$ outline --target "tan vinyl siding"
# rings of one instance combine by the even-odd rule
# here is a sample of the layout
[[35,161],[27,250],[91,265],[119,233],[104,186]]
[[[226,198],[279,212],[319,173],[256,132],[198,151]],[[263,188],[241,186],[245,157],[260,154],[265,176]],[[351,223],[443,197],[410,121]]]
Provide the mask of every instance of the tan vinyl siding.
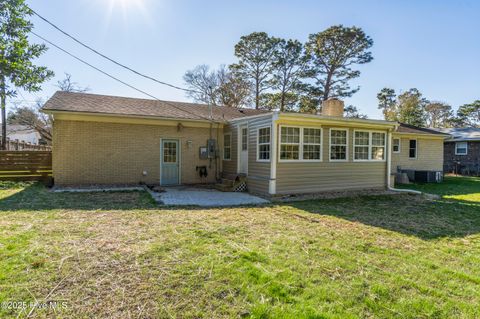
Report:
[[271,126],[272,115],[264,115],[266,116],[256,117],[239,121],[232,122],[225,126],[224,131],[226,133],[231,133],[232,139],[232,159],[229,161],[223,161],[223,174],[237,174],[238,158],[238,129],[240,125],[248,125],[248,178],[247,182],[249,191],[253,193],[268,193],[270,174],[270,162],[257,162],[257,129],[264,127]]
[[267,127],[271,127],[272,115],[263,117],[250,119],[248,122],[249,140],[248,173],[248,187],[250,192],[257,193],[268,193],[270,174],[270,162],[257,162],[257,133],[259,128]]
[[[209,160],[200,160],[199,155],[199,146],[205,146],[209,135],[209,128],[184,127],[180,129],[176,126],[151,125],[60,120],[56,120],[54,125],[53,144],[53,172],[56,185],[118,184],[159,183],[160,177],[160,138],[167,138],[178,139],[181,150],[180,170],[181,174],[181,183],[188,184],[206,182],[213,183],[215,179],[215,162],[212,163],[212,169],[208,169],[208,179],[201,179],[196,170],[196,166],[209,166]],[[218,135],[219,145],[223,145],[223,134],[221,128]],[[213,137],[217,139],[217,130],[213,129]],[[147,176],[142,175],[143,171],[147,171]],[[186,142],[191,140],[191,144]]]
[[221,145],[222,150],[221,155],[223,166],[223,173],[226,174],[236,174],[237,172],[237,152],[238,134],[237,136],[238,130],[238,125],[230,123],[224,127],[224,134],[229,133],[231,134],[231,159],[229,160],[223,160],[223,142]]
[[354,128],[348,128],[348,162],[329,162],[329,140],[330,126],[322,126],[322,162],[277,162],[277,176],[276,180],[277,194],[312,193],[318,192],[352,190],[372,188],[386,188],[386,177],[387,165],[386,161],[376,162],[353,162],[353,136]]
[[[443,154],[444,144],[443,139],[436,139],[425,137],[417,137],[413,138],[406,137],[402,137],[396,134],[393,134],[393,138],[400,138],[400,153],[392,153],[392,160],[391,169],[392,173],[396,173],[398,165],[403,169],[428,170],[443,171],[443,162],[444,158]],[[417,141],[417,158],[413,159],[409,158],[409,140],[416,139]]]

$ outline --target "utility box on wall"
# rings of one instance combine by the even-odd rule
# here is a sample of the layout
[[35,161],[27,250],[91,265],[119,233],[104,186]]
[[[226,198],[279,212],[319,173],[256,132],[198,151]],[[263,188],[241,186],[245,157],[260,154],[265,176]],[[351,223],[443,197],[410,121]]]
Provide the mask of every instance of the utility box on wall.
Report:
[[205,146],[201,146],[199,149],[199,158],[202,159],[208,159],[208,148]]
[[214,139],[209,139],[207,140],[208,158],[215,158],[216,150],[216,140]]

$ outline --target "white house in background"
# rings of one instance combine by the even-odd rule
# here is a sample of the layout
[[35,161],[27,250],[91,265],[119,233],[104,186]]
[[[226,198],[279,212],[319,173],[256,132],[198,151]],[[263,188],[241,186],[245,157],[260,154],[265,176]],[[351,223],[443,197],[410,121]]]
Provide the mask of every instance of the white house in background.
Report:
[[[13,141],[17,140],[21,142],[23,141],[31,144],[38,145],[41,137],[39,133],[38,132],[23,125],[8,125],[7,123],[7,138],[8,138],[12,141]],[[1,135],[1,130],[0,132],[0,137]]]

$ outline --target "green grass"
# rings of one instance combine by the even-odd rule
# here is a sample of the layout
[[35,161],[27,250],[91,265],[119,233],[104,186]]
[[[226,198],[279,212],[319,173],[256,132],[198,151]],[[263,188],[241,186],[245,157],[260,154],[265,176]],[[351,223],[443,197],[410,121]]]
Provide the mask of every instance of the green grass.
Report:
[[464,201],[476,202],[480,202],[480,177],[446,176],[443,183],[429,183],[421,184],[403,185],[399,188],[405,188],[417,190],[428,193],[440,195],[445,198]]
[[[480,318],[480,208],[478,179],[448,179],[441,185],[409,185],[445,195],[442,199],[433,201],[413,195],[370,196],[297,202],[267,206],[214,209],[160,209],[142,192],[64,194],[51,193],[38,184],[11,185],[0,189],[0,301],[20,301],[45,300],[64,301],[66,306],[56,310],[56,317],[89,318],[93,317],[227,318]],[[32,315],[41,318],[53,317],[53,310],[37,309]],[[0,317],[16,317],[20,311],[0,309]],[[25,316],[29,309],[19,315]]]

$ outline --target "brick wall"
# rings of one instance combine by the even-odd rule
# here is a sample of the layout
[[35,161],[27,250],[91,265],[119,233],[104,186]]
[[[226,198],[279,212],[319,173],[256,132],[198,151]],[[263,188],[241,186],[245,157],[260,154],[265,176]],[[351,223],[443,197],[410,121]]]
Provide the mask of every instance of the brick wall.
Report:
[[450,173],[450,172],[463,173],[461,174],[467,173],[467,169],[471,174],[480,171],[480,142],[468,142],[467,155],[455,155],[455,142],[446,142],[444,145],[445,150],[444,153],[444,171]]
[[[160,138],[171,138],[178,139],[181,150],[181,183],[189,184],[215,181],[215,161],[212,161],[211,169],[207,168],[209,174],[207,179],[201,179],[196,171],[196,166],[209,166],[209,160],[199,159],[199,146],[205,146],[209,135],[209,128],[190,127],[186,125],[180,130],[175,126],[169,126],[134,124],[94,122],[81,121],[55,120],[53,134],[53,172],[56,185],[122,184],[159,183],[160,177]],[[220,128],[219,145],[222,145],[223,134]],[[213,137],[217,139],[217,130],[213,128]],[[147,175],[143,177],[143,171],[147,171]]]

